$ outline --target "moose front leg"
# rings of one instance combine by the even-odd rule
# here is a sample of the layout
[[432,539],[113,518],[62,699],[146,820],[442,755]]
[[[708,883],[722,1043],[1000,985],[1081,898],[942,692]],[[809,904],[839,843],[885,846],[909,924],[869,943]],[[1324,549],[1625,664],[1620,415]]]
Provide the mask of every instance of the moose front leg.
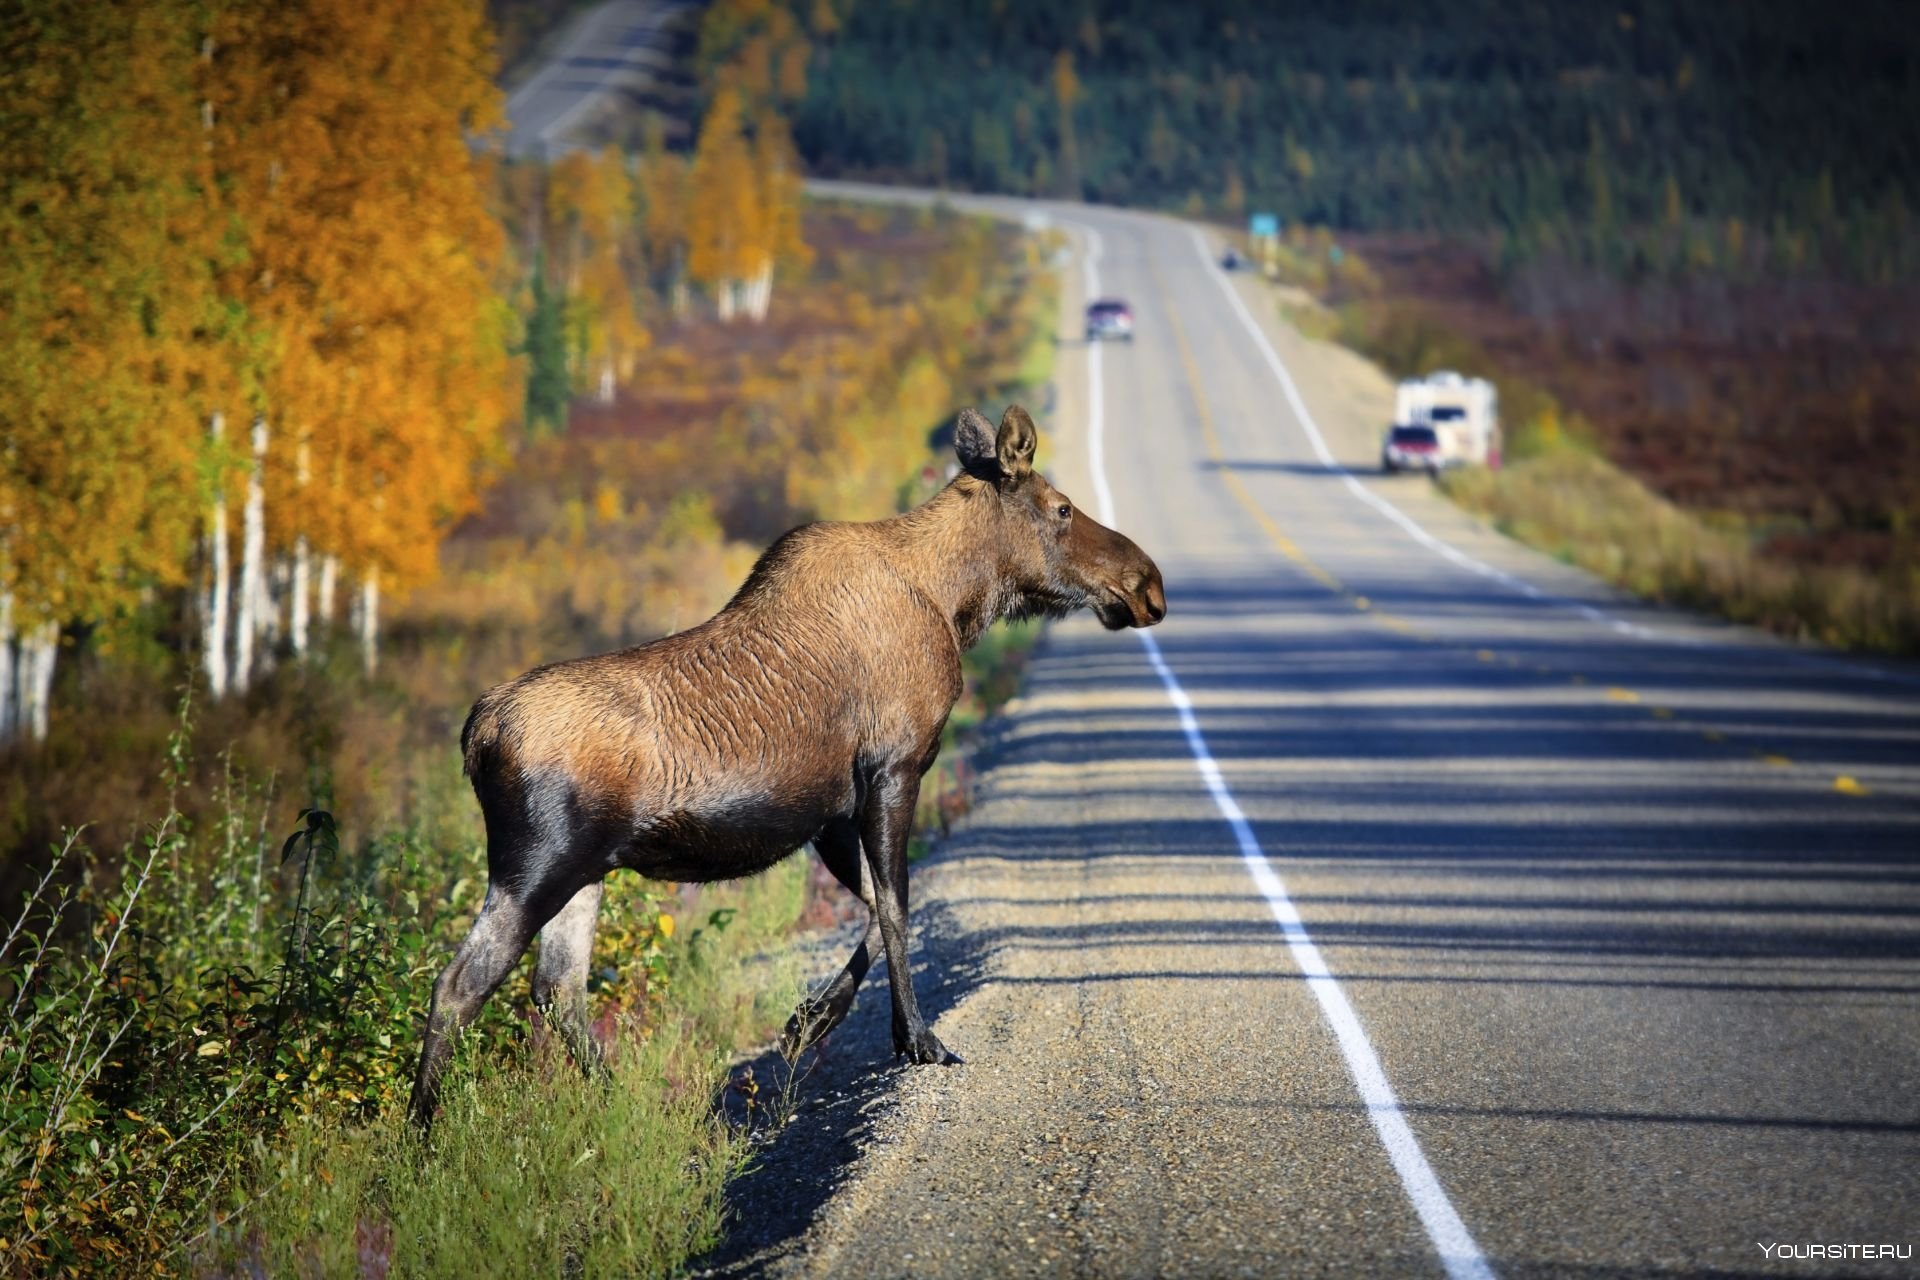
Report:
[[917,1063],[960,1063],[961,1059],[943,1046],[926,1025],[917,1005],[908,968],[907,847],[920,781],[917,769],[896,768],[881,771],[873,780],[862,822],[862,839],[867,868],[872,877],[876,913],[887,960],[892,1002],[892,1029],[896,1054],[904,1054]]
[[841,972],[825,988],[804,1000],[787,1024],[782,1041],[783,1052],[790,1059],[797,1059],[800,1053],[826,1036],[843,1021],[881,943],[872,877],[863,871],[860,828],[853,820],[834,821],[815,837],[813,844],[822,861],[837,880],[867,906],[869,915],[865,933]]

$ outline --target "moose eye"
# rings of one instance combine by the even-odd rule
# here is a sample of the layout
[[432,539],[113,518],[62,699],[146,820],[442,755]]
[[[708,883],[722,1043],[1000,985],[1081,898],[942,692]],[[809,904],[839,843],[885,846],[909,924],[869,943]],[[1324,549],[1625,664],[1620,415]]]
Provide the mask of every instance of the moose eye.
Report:
[[1058,518],[1064,520],[1070,518],[1071,514],[1071,508],[1069,504],[1063,502],[1057,506],[1055,513]]

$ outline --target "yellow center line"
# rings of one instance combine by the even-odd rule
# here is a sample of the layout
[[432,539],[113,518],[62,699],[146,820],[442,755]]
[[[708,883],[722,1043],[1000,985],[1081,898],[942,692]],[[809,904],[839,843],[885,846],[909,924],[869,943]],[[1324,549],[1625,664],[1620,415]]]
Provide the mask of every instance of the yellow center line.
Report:
[[1338,578],[1314,562],[1288,537],[1253,498],[1234,468],[1227,463],[1209,403],[1202,389],[1203,380],[1177,311],[1156,267],[1149,262],[1149,267],[1167,314],[1176,349],[1189,387],[1189,398],[1195,409],[1207,450],[1208,459],[1215,464],[1237,502],[1259,525],[1272,543],[1286,558],[1332,591],[1353,598]]

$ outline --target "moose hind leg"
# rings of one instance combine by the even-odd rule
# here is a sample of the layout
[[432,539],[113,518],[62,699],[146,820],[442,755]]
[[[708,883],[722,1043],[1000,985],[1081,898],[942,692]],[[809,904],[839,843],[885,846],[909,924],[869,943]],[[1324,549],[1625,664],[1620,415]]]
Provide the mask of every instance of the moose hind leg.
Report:
[[440,1080],[460,1030],[470,1023],[520,958],[543,920],[520,898],[501,889],[497,883],[489,886],[487,896],[471,929],[435,982],[419,1066],[409,1108],[410,1120],[423,1131],[429,1128],[438,1103]]
[[871,877],[863,873],[858,831],[851,822],[830,824],[813,842],[824,864],[840,883],[868,906],[869,916],[865,934],[840,973],[826,987],[804,1000],[787,1024],[782,1039],[782,1051],[790,1061],[835,1029],[845,1017],[881,943]]
[[536,966],[532,984],[534,1004],[558,1032],[574,1061],[590,1079],[603,1072],[602,1054],[589,1029],[586,985],[591,961],[593,938],[604,888],[601,881],[580,889],[540,931]]

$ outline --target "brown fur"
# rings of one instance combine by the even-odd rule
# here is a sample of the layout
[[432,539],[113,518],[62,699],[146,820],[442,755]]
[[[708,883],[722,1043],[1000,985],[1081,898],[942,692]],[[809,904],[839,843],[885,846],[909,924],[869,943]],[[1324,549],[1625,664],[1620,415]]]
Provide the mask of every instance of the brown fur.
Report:
[[[489,898],[474,931],[438,983],[413,1104],[417,1120],[428,1120],[447,1036],[471,1017],[537,931],[572,901],[621,866],[664,880],[732,879],[762,870],[811,840],[847,886],[875,908],[869,936],[834,986],[797,1013],[789,1036],[802,1047],[843,1017],[877,940],[892,958],[896,1048],[926,1062],[950,1058],[922,1023],[905,976],[905,838],[920,777],[934,760],[947,716],[962,690],[961,654],[998,618],[1092,607],[1109,627],[1153,625],[1166,611],[1158,568],[1129,541],[1078,512],[1030,466],[1036,440],[1030,418],[1014,406],[995,434],[971,409],[962,415],[956,446],[966,470],[923,506],[887,521],[804,525],[774,543],[724,610],[696,628],[637,648],[543,666],[485,693],[472,710],[461,737],[467,768],[487,822]],[[566,911],[567,939],[542,939],[559,956],[543,1003],[559,1002],[592,932],[592,906]]]

